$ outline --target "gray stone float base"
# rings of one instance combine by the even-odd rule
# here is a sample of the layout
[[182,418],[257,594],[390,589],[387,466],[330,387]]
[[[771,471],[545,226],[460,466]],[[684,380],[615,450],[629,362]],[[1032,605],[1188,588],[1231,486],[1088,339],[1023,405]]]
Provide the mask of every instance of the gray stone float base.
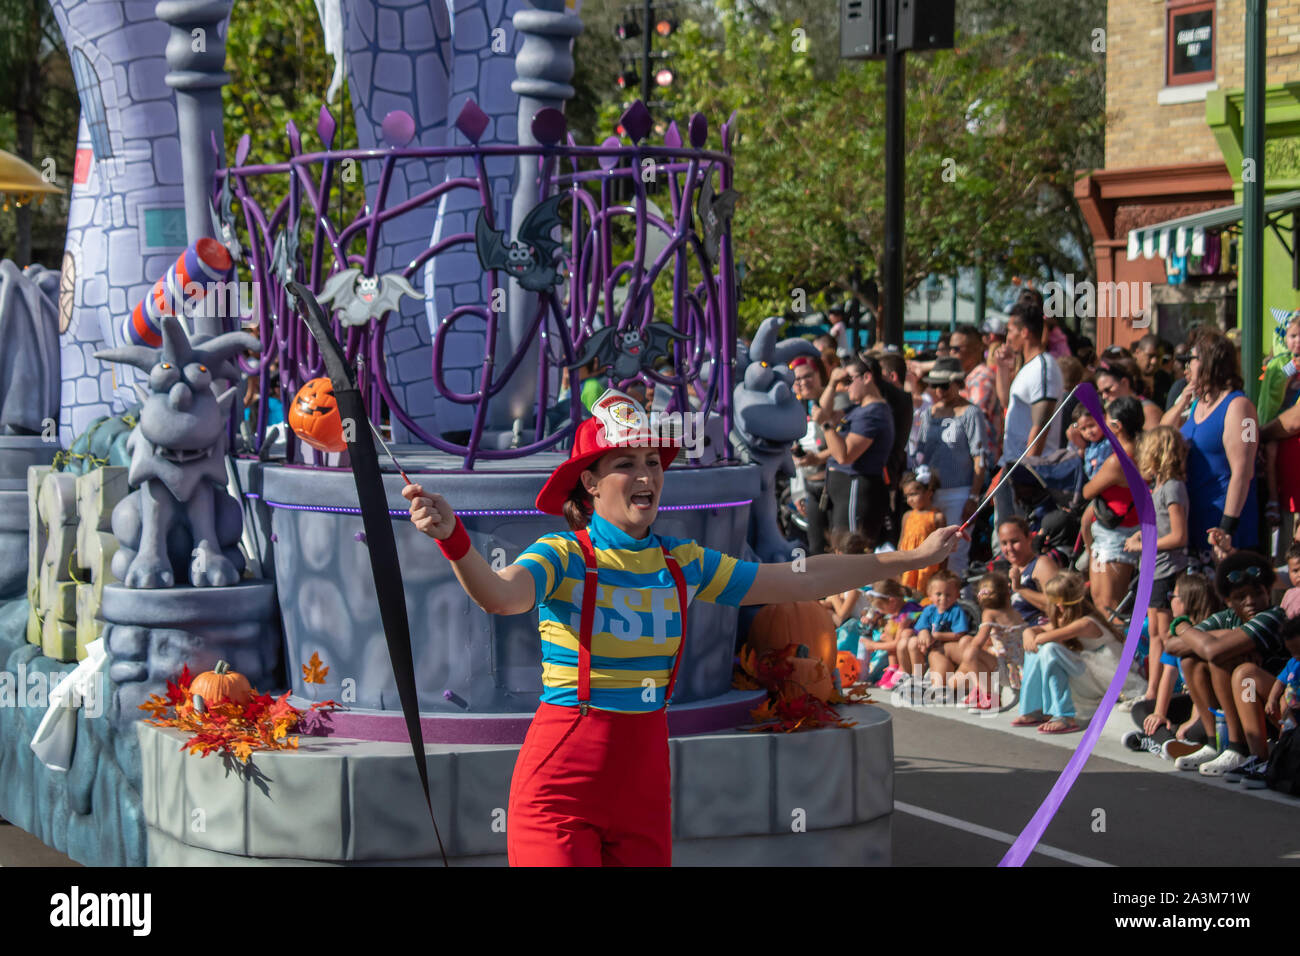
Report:
[[49,465],[59,448],[58,443],[43,440],[40,436],[14,436],[0,435],[0,600],[22,595],[26,585],[28,565],[28,531],[27,468],[32,465]]
[[28,608],[26,598],[0,603],[0,668],[16,678],[21,675],[27,692],[0,707],[0,816],[81,864],[96,866],[143,866],[146,862],[145,825],[141,814],[139,747],[135,733],[116,730],[105,716],[89,717],[84,708],[77,712],[76,740],[72,763],[67,772],[53,771],[40,762],[29,745],[46,712],[47,693],[33,694],[34,686],[46,690],[74,668],[76,663],[63,663],[41,655],[41,647],[25,642],[25,626]]
[[[180,752],[181,733],[140,723],[143,808],[150,865],[421,865],[441,862],[409,749],[405,744],[302,737],[300,750],[254,754],[251,774],[216,757],[201,758]],[[675,864],[683,865],[884,865],[890,862],[890,817],[893,799],[893,751],[891,718],[879,707],[844,708],[857,727],[786,734],[722,733],[670,739]],[[426,750],[434,809],[449,858],[459,865],[505,865],[508,789],[518,747],[430,745]]]
[[[373,582],[370,555],[360,516],[345,510],[358,508],[354,477],[348,469],[307,469],[240,461],[239,468],[251,535],[265,574],[275,579],[283,628],[287,687],[297,696],[310,700],[336,699],[366,710],[400,710]],[[532,715],[541,691],[541,655],[536,611],[518,615],[488,615],[468,598],[434,541],[416,531],[406,516],[409,505],[399,492],[406,482],[393,472],[384,478],[404,583],[420,709],[424,715]],[[568,529],[561,518],[531,513],[539,490],[563,454],[545,453],[514,461],[491,461],[473,473],[447,472],[461,461],[404,446],[394,451],[414,481],[443,495],[461,515],[473,545],[489,560],[510,563],[543,535]],[[694,540],[724,553],[739,554],[749,521],[750,501],[759,493],[759,471],[755,466],[673,467],[665,474],[662,503],[665,509],[655,521],[656,533]],[[711,700],[731,690],[738,615],[737,609],[696,600],[689,610],[687,640],[674,699],[677,704]],[[315,653],[329,670],[322,685],[305,683],[303,669]]]
[[104,588],[101,616],[107,623],[102,633],[109,656],[108,674],[113,688],[108,714],[118,726],[125,727],[142,716],[139,707],[152,694],[166,694],[166,681],[176,678],[187,663],[195,676],[213,667],[220,658],[226,660],[233,670],[245,675],[253,686],[265,692],[282,685],[277,675],[280,643],[274,582],[263,580],[247,580],[225,588],[178,587],[166,589],[133,589],[111,583]]
[[[673,866],[765,866],[777,861],[783,866],[888,866],[891,862],[891,819],[887,816],[866,823],[798,834],[761,835],[673,841]],[[164,832],[149,827],[147,833],[150,866],[339,866],[347,864],[286,858],[270,859],[250,858],[206,850],[184,844]],[[449,857],[449,864],[458,867],[508,866],[505,853],[470,857]],[[354,862],[354,866],[442,866],[441,857],[385,862]]]

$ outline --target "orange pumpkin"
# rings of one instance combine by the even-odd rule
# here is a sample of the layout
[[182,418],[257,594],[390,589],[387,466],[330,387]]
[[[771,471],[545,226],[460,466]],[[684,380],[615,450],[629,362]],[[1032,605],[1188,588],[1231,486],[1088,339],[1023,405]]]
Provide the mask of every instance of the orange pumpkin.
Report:
[[792,643],[808,646],[811,658],[826,662],[828,667],[837,659],[836,630],[831,612],[816,601],[804,601],[764,606],[756,615],[749,629],[747,641],[760,655],[781,649]]
[[330,380],[326,376],[309,380],[297,393],[288,411],[287,420],[296,435],[313,448],[325,452],[339,452],[346,448],[342,422]]
[[206,705],[214,705],[228,701],[242,707],[252,700],[252,690],[246,677],[229,669],[228,663],[223,660],[219,660],[212,671],[206,672],[194,678],[190,686],[191,694],[202,699]]
[[859,680],[861,672],[859,661],[854,654],[846,650],[840,650],[837,657],[837,665],[841,680],[841,687],[847,690]]

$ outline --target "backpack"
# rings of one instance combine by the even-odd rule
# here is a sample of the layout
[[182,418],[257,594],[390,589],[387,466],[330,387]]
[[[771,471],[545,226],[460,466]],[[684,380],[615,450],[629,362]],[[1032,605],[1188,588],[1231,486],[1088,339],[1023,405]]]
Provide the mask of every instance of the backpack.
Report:
[[1284,732],[1279,739],[1268,761],[1267,784],[1270,789],[1295,796],[1300,796],[1300,740],[1297,736],[1297,729],[1293,728]]

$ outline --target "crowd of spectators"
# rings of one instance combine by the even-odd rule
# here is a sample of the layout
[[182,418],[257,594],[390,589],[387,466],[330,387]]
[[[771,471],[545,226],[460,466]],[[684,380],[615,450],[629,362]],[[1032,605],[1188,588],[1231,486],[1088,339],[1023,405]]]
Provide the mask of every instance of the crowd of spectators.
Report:
[[[1285,343],[1293,359],[1266,422],[1245,392],[1235,341],[1215,327],[1199,327],[1175,347],[1152,334],[1100,352],[1044,315],[1041,295],[1026,289],[1005,316],[955,328],[923,362],[878,345],[856,356],[826,340],[821,357],[794,362],[795,395],[806,403],[809,430],[794,452],[802,481],[790,506],[804,521],[810,553],[907,548],[937,526],[969,522],[973,540],[940,566],[827,599],[839,630],[839,648],[857,654],[865,680],[911,702],[939,699],[981,711],[1017,709],[1013,723],[1053,735],[1077,732],[1115,675],[1132,614],[1145,616],[1142,652],[1125,694],[1135,726],[1124,744],[1173,761],[1178,768],[1258,788],[1268,785],[1271,746],[1296,723],[1300,636],[1300,312],[1289,326]],[[1133,608],[1143,539],[1137,504],[1114,444],[1136,464],[1155,504],[1155,575],[1148,608]],[[1083,381],[1096,388],[1106,419],[1098,423],[1073,391]],[[1284,595],[1274,588],[1274,563],[1286,559],[1294,587]]]

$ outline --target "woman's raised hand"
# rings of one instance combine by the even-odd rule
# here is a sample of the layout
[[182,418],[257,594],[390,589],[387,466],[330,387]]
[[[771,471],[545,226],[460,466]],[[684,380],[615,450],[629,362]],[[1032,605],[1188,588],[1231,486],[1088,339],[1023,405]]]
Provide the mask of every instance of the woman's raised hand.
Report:
[[438,540],[447,540],[455,529],[456,517],[450,506],[443,497],[435,493],[426,494],[421,486],[416,484],[408,484],[402,490],[402,494],[410,503],[410,517],[412,522],[419,531]]
[[954,552],[961,540],[966,537],[958,525],[947,526],[931,533],[916,551],[917,556],[925,558],[927,567],[941,562]]

